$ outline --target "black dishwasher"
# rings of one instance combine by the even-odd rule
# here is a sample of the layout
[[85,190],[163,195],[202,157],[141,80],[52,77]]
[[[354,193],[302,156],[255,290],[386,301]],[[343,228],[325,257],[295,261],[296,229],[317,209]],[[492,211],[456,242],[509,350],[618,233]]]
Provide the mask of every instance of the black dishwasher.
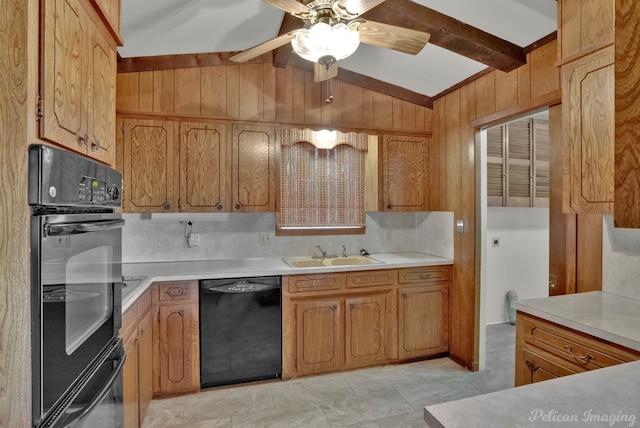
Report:
[[200,380],[202,388],[275,378],[279,378],[282,372],[281,341],[281,277],[277,276],[261,277],[199,280],[200,322]]

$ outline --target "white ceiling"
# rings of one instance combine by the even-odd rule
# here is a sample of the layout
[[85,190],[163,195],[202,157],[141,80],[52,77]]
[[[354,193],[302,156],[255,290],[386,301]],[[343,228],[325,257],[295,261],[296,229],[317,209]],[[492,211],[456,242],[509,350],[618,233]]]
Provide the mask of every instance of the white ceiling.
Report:
[[[260,0],[122,0],[122,14],[121,33],[125,44],[117,50],[123,58],[175,54],[241,51],[277,36],[284,15],[283,11]],[[361,43],[355,54],[339,62],[339,67],[402,87],[423,95],[433,96],[487,67],[483,64],[433,45],[429,44],[416,56],[409,55]],[[557,27],[557,0],[414,0],[414,2],[455,18],[520,46],[525,47],[555,31]]]

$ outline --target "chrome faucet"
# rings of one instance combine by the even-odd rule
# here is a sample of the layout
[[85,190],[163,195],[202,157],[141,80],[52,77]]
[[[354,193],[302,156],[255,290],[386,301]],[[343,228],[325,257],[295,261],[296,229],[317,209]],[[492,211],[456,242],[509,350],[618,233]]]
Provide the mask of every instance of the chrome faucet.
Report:
[[345,257],[347,257],[347,253],[346,246],[344,245],[342,245],[343,252],[342,253],[343,257],[347,258]]
[[327,257],[327,253],[319,244],[315,246],[319,249],[320,253],[321,251],[322,258],[326,258]]

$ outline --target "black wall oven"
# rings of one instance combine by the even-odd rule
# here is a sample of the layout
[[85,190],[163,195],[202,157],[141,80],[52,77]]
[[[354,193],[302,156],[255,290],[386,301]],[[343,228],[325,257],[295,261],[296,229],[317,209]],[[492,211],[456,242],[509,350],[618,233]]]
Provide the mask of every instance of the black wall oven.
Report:
[[122,215],[113,211],[120,206],[121,175],[115,170],[80,156],[44,145],[32,145],[29,152],[29,202],[32,207],[31,230],[33,427],[118,427],[123,425],[122,384],[122,367],[125,357],[123,345],[118,336],[121,324],[122,250]]

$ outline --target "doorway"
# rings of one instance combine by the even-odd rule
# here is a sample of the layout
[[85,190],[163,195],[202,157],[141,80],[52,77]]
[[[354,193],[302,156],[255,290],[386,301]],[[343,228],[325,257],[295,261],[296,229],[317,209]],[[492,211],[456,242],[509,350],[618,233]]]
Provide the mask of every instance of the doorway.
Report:
[[506,297],[508,292],[515,292],[519,300],[545,297],[549,295],[549,122],[548,109],[533,114],[481,129],[477,134],[476,149],[477,193],[479,197],[477,201],[480,279],[479,350],[479,370],[486,369],[487,341],[486,326],[496,324],[508,324],[510,319]]

